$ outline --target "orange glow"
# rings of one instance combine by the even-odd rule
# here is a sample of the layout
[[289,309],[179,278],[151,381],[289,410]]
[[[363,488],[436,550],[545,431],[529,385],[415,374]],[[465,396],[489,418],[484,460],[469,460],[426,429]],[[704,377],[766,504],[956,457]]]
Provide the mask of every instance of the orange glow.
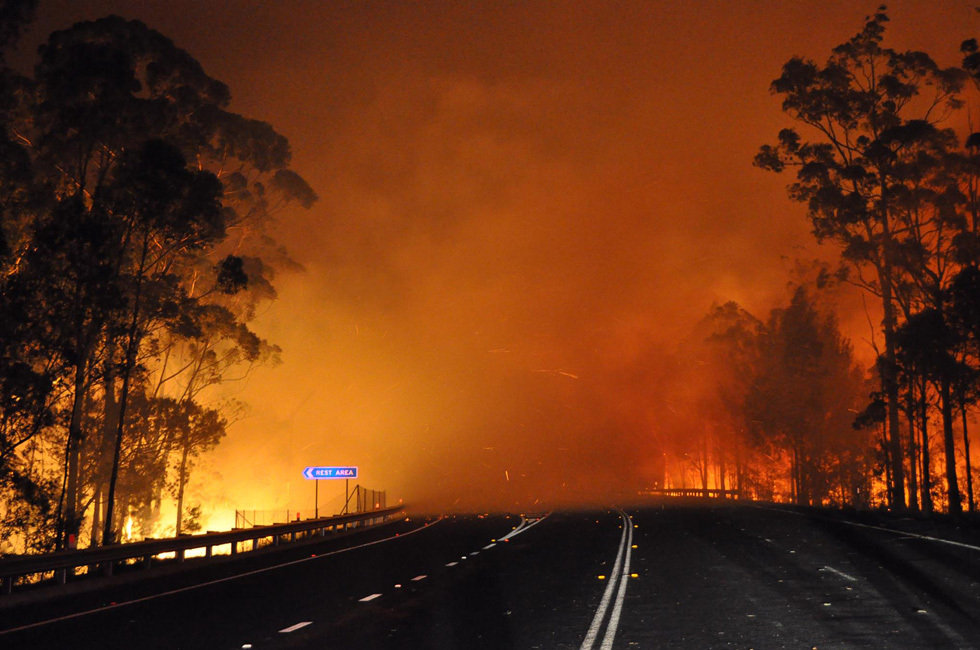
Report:
[[[775,2],[562,3],[337,3],[308,0],[280,3],[97,0],[41,2],[38,21],[20,49],[25,58],[50,30],[110,13],[141,19],[186,49],[233,92],[231,109],[275,125],[292,143],[294,167],[322,197],[312,210],[283,213],[275,234],[306,269],[276,276],[278,299],[260,310],[254,329],[283,348],[281,367],[253,369],[246,381],[225,383],[212,397],[236,397],[251,407],[216,450],[198,461],[188,487],[188,503],[204,505],[202,529],[228,529],[236,508],[281,509],[312,515],[314,487],[299,474],[306,465],[349,463],[361,467],[359,481],[421,511],[513,511],[623,500],[652,485],[701,486],[696,468],[681,455],[706,420],[703,379],[691,371],[692,329],[713,303],[734,300],[763,317],[782,298],[793,258],[834,257],[814,244],[802,208],[785,198],[785,179],[751,167],[754,153],[787,122],[768,86],[786,60],[797,53],[819,59],[858,30],[874,3]],[[956,64],[959,41],[977,35],[977,15],[970,3],[890,2],[892,47],[924,49],[945,65]],[[841,296],[842,324],[866,359],[867,317],[856,293]],[[789,499],[784,458],[773,463],[774,498]],[[341,497],[342,484],[320,484],[321,508]],[[710,469],[707,483],[718,488],[722,479]],[[161,527],[172,526],[172,516],[164,509]]]

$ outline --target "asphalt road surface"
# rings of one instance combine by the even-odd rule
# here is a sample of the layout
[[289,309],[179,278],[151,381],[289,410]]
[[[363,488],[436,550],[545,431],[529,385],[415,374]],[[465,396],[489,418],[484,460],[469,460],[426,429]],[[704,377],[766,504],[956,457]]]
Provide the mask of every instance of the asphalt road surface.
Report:
[[16,606],[0,604],[0,648],[190,649],[359,648],[495,648],[980,648],[980,546],[966,534],[946,531],[944,540],[926,524],[908,523],[903,531],[783,508],[668,502],[661,505],[592,512],[561,512],[503,516],[462,516],[406,520],[365,534],[122,585],[57,601]]

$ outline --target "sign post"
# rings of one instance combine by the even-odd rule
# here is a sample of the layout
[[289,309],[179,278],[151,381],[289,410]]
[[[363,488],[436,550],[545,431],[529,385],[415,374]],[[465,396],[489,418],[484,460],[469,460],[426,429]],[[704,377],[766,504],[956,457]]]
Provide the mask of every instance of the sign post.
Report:
[[339,467],[331,466],[308,466],[303,471],[303,477],[315,481],[315,518],[318,518],[318,484],[320,479],[345,479],[345,500],[344,513],[346,514],[348,506],[349,496],[349,480],[358,478],[358,468],[355,466],[343,466]]

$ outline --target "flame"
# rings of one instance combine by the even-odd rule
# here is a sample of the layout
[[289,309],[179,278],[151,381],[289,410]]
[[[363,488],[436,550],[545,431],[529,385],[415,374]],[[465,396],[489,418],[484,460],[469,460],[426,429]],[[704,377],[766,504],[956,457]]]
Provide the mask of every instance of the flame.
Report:
[[132,541],[133,537],[133,532],[134,520],[131,513],[128,513],[123,527],[123,531],[124,541]]

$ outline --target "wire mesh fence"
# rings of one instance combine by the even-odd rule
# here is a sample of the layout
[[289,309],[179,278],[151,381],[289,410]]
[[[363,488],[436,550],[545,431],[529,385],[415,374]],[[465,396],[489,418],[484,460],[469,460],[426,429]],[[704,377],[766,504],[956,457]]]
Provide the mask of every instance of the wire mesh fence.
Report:
[[246,528],[263,525],[269,525],[277,523],[284,523],[298,519],[298,513],[287,508],[281,508],[272,510],[235,510],[235,528]]
[[380,490],[368,489],[358,485],[356,489],[356,504],[354,512],[359,513],[366,512],[373,510],[382,509],[386,507],[386,491]]
[[[319,514],[349,514],[360,513],[387,508],[386,491],[367,488],[357,484],[350,492],[345,502],[343,496],[319,507]],[[282,523],[299,520],[304,516],[309,518],[315,512],[307,507],[305,514],[300,508],[288,508],[272,509],[244,509],[235,511],[235,528],[247,528]]]

